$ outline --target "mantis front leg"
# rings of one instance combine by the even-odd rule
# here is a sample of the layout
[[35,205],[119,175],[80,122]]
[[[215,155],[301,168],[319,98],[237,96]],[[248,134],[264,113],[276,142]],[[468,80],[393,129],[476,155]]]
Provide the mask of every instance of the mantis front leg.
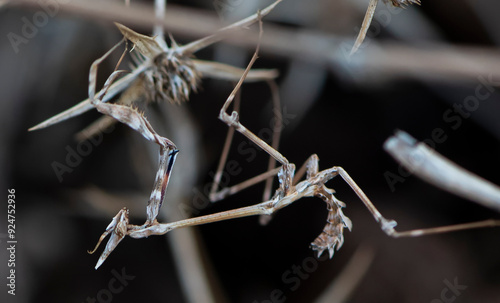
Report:
[[[159,160],[159,167],[156,177],[154,186],[147,207],[147,219],[143,226],[145,227],[158,224],[157,219],[158,214],[164,199],[166,190],[178,151],[174,143],[168,139],[157,134],[145,116],[134,108],[122,105],[102,102],[102,98],[105,96],[107,89],[116,78],[120,71],[113,72],[106,82],[103,89],[96,95],[95,91],[98,65],[115,49],[113,48],[107,53],[92,64],[89,77],[89,99],[92,105],[101,113],[109,116],[127,125],[138,132],[148,140],[160,145]],[[95,248],[91,253],[95,251],[101,242],[111,232],[111,236],[104,251],[99,258],[96,268],[100,266],[123,238],[127,235],[129,229],[141,228],[134,226],[128,224],[128,211],[125,207],[116,215],[100,238]]]

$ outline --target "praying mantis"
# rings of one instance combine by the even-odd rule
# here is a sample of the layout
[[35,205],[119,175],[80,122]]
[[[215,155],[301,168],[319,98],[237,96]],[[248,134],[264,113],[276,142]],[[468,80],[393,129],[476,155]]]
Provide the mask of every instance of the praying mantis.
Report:
[[[311,244],[312,249],[317,252],[318,256],[327,251],[331,259],[344,242],[344,229],[352,230],[353,223],[342,211],[346,204],[335,197],[333,189],[327,187],[326,183],[335,177],[340,176],[356,194],[364,204],[385,233],[392,237],[410,237],[485,226],[499,226],[500,222],[492,220],[484,221],[477,224],[465,224],[440,228],[421,229],[402,232],[396,231],[396,221],[385,218],[347,172],[340,166],[319,170],[319,158],[316,154],[311,155],[299,169],[274,147],[262,140],[240,122],[238,110],[229,111],[242,85],[245,80],[273,80],[277,74],[271,70],[251,70],[258,57],[260,41],[250,62],[239,78],[238,82],[222,106],[218,118],[230,128],[228,138],[232,138],[235,131],[241,134],[265,152],[281,165],[240,184],[217,191],[214,185],[210,196],[214,201],[276,176],[280,184],[273,195],[264,201],[253,205],[202,216],[166,223],[160,223],[157,218],[170,180],[173,176],[173,168],[180,149],[171,140],[158,134],[145,116],[127,102],[107,103],[110,99],[120,92],[129,99],[128,89],[140,90],[146,88],[153,91],[152,99],[168,100],[179,102],[188,98],[190,91],[195,89],[198,77],[197,70],[211,65],[206,63],[197,63],[189,58],[190,54],[204,46],[219,40],[220,36],[212,36],[184,46],[177,46],[174,41],[172,47],[168,48],[163,38],[140,35],[122,25],[116,24],[125,38],[102,57],[95,61],[90,69],[89,98],[69,111],[63,113],[31,129],[36,129],[48,126],[93,108],[112,120],[123,123],[139,133],[147,140],[160,145],[159,166],[153,188],[147,206],[147,218],[143,225],[134,225],[129,223],[129,211],[126,207],[121,209],[106,228],[91,253],[95,252],[105,238],[110,237],[95,267],[98,268],[125,237],[142,238],[154,235],[163,235],[175,229],[256,215],[270,215],[306,197],[317,197],[326,203],[328,213],[325,227],[321,233]],[[109,76],[102,90],[96,91],[97,69],[104,59],[126,39],[131,41],[140,53],[136,59],[136,68],[128,75],[120,79],[116,80],[123,71],[116,70]],[[277,2],[252,16],[237,23],[237,27],[259,23],[259,37],[263,35],[262,24],[262,17],[273,9]],[[206,73],[219,73],[234,77],[233,70],[227,66],[214,68],[213,63],[211,68],[205,69]],[[225,151],[221,159],[222,167],[227,155]],[[233,30],[236,26],[226,27],[226,31]]]

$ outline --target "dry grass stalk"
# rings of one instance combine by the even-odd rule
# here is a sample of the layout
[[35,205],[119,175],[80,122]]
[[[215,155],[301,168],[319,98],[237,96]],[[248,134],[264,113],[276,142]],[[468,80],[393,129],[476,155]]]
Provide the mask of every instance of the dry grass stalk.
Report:
[[[351,56],[356,53],[359,48],[365,39],[366,35],[371,23],[379,0],[370,0],[360,31],[351,50],[350,54]],[[382,0],[387,4],[389,3],[395,7],[404,8],[409,5],[414,4],[421,4],[421,0]]]

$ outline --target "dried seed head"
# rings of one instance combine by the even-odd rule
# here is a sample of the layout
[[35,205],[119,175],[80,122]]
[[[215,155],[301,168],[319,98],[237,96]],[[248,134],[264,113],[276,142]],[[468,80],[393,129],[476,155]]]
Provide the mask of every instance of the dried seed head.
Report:
[[330,259],[332,258],[335,250],[339,250],[342,246],[344,241],[343,230],[346,226],[351,231],[352,224],[349,218],[344,215],[341,209],[345,204],[338,200],[324,187],[316,193],[316,196],[322,198],[327,204],[328,214],[327,223],[322,232],[311,244],[311,248],[317,252],[318,258],[326,250],[328,250]]
[[154,101],[168,101],[172,103],[180,103],[189,99],[189,95],[192,90],[196,91],[196,88],[201,75],[196,69],[192,57],[179,50],[179,47],[171,36],[171,47],[169,48],[162,38],[145,36],[134,31],[121,24],[116,23],[116,25],[127,40],[129,40],[133,43],[137,50],[133,59],[134,63],[138,66],[144,64],[148,67],[144,72],[145,78],[145,87],[149,100]]
[[150,95],[150,100],[157,101],[167,101],[178,104],[188,100],[191,91],[195,91],[201,75],[195,68],[194,64],[191,57],[180,54],[173,49],[167,52],[161,53],[153,59],[153,66],[146,74],[148,88]]
[[388,3],[389,1],[391,2],[393,6],[403,8],[409,5],[415,4],[420,5],[422,1],[418,0],[384,0],[384,3]]

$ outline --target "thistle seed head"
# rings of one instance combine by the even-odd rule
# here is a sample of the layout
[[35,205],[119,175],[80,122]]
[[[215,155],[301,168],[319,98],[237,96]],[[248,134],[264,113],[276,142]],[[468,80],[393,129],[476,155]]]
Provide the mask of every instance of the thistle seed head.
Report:
[[147,84],[150,95],[150,100],[159,102],[164,101],[179,104],[188,100],[191,91],[196,91],[199,80],[201,75],[196,69],[191,57],[183,55],[175,51],[175,49],[172,49],[167,52],[162,52],[152,60],[152,67],[146,73]]

